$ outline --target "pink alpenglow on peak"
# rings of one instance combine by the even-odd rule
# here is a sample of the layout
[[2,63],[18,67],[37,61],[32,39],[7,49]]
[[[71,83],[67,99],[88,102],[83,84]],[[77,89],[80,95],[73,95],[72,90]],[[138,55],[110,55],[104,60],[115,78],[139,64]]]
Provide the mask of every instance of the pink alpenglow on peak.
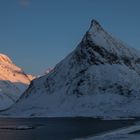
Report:
[[15,65],[9,57],[3,54],[0,54],[0,110],[6,109],[16,102],[22,94],[27,88],[33,78],[31,75],[29,76],[26,74],[24,72],[21,68]]
[[12,63],[11,59],[6,55],[0,53],[0,64],[1,62],[8,63]]

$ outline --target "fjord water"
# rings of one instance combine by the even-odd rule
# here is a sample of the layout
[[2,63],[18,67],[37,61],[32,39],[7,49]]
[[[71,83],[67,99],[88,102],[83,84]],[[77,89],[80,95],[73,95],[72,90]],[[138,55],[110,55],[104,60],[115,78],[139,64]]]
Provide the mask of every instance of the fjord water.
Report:
[[77,138],[83,138],[85,137],[97,135],[97,134],[105,132],[116,129],[134,124],[135,120],[104,120],[89,118],[82,118],[78,117],[76,118],[34,118],[28,119],[2,118],[0,120],[0,140],[69,140]]

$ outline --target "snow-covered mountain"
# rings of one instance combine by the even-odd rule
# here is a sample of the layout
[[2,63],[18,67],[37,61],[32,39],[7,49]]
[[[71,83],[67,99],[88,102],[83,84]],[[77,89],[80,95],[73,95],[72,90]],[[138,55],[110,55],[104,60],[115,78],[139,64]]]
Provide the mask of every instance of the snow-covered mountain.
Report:
[[140,104],[140,51],[130,48],[120,40],[116,39],[104,30],[99,23],[95,20],[93,20],[89,29],[86,33],[82,40],[75,50],[71,53],[54,68],[50,73],[44,76],[37,79],[33,80],[29,87],[17,103],[9,111],[5,112],[10,115],[17,116],[59,116],[91,116],[95,117],[99,116],[104,117],[122,117],[140,115],[140,110],[138,107]]
[[48,68],[45,72],[44,74],[46,75],[50,73],[53,69],[54,68]]
[[9,57],[3,54],[0,54],[0,110],[1,110],[5,109],[9,107],[14,103],[17,101],[17,100],[26,89],[30,83],[33,77],[25,74],[22,69],[18,67],[13,63]]

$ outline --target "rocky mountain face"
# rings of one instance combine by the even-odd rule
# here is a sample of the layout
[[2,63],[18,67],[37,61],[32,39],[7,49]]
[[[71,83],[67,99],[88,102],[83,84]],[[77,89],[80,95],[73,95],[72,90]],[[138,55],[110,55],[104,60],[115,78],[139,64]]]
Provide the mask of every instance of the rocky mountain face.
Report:
[[130,48],[125,44],[121,41],[113,37],[103,29],[99,23],[95,20],[93,20],[89,29],[75,50],[71,53],[63,60],[48,74],[42,77],[36,79],[32,81],[29,87],[23,95],[18,101],[11,109],[7,111],[7,115],[18,116],[74,116],[81,116],[104,117],[122,117],[135,116],[140,114],[140,109],[136,106],[140,105],[140,51]]
[[0,110],[2,110],[6,109],[12,105],[12,104],[16,102],[23,92],[25,91],[33,77],[31,76],[26,75],[21,68],[17,67],[12,61],[9,57],[3,54],[0,54]]

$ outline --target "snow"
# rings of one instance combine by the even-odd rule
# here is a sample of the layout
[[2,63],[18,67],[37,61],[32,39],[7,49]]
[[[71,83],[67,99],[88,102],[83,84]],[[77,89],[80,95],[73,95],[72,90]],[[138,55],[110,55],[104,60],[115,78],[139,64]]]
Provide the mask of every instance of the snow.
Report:
[[131,135],[127,134],[116,134],[112,135],[108,135],[103,137],[97,137],[99,138],[95,137],[97,138],[93,137],[80,139],[76,139],[79,140],[139,140],[140,139],[140,135],[136,135],[132,134]]
[[34,127],[33,126],[23,125],[14,126],[16,125],[11,125],[9,126],[0,126],[0,129],[4,129],[17,130],[24,130],[33,129]]
[[131,58],[132,57],[134,57],[134,52],[135,54],[138,58],[140,53],[139,51],[134,49],[130,47],[128,47],[128,45],[120,40],[115,38],[103,29],[101,25],[95,20],[94,19],[91,23],[90,29],[88,31],[88,35],[89,33],[88,37],[89,37],[88,39],[95,43],[97,45],[103,47],[110,52],[115,53],[119,56],[123,55],[127,56]]
[[140,125],[133,125],[135,126],[131,126],[129,127],[123,128],[109,132],[103,133],[104,134],[99,134],[99,135],[87,138],[75,139],[78,140],[139,140],[140,136],[139,134],[130,134],[136,131],[139,131],[140,129]]
[[77,116],[82,116],[99,117],[103,118],[112,119],[123,117],[134,117],[140,115],[140,110],[138,107],[140,103],[140,75],[140,52],[130,48],[120,41],[113,37],[104,30],[98,22],[94,21],[93,20],[90,28],[85,35],[83,39],[74,51],[58,64],[56,66],[53,70],[46,75],[38,78],[32,81],[29,87],[23,95],[13,107],[7,111],[2,113],[13,117],[45,117],[43,116],[52,117]]
[[7,56],[3,54],[0,53],[0,62],[8,63],[12,63],[11,59]]
[[18,100],[21,95],[27,88],[30,83],[31,79],[31,75],[30,78],[24,73],[22,69],[16,66],[9,57],[3,54],[0,54],[0,110],[2,110],[6,109],[12,105]]

